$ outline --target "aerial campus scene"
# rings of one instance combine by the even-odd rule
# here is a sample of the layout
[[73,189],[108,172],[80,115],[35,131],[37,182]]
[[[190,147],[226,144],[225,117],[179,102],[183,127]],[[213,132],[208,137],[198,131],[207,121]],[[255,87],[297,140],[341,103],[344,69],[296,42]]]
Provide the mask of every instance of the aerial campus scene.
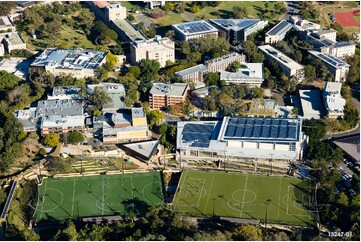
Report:
[[0,240],[37,241],[53,240],[72,241],[130,240],[183,241],[195,240],[238,241],[290,241],[333,240],[360,241],[360,1],[141,1],[1,1],[0,7]]

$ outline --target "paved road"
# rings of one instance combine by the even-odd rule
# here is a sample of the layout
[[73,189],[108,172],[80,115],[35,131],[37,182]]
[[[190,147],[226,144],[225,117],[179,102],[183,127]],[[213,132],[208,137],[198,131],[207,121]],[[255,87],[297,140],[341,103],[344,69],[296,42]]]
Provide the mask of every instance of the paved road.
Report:
[[195,21],[196,18],[193,13],[192,13],[185,11],[184,12],[185,16],[186,16],[188,21]]
[[140,13],[142,14],[137,14],[135,15],[135,19],[140,22],[143,22],[145,26],[145,27],[150,28],[150,26],[152,23],[152,21],[148,19],[150,18],[145,15],[146,14]]

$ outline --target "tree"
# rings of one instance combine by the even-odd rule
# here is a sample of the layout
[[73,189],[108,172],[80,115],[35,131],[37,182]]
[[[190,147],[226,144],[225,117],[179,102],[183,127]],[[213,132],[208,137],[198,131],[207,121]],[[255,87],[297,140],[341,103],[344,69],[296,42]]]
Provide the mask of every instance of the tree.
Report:
[[199,9],[201,8],[196,5],[194,5],[191,7],[191,11],[192,13],[196,13],[200,12],[201,9]]
[[111,102],[112,100],[108,93],[107,92],[103,87],[95,87],[94,91],[89,95],[86,98],[86,100],[96,107],[96,109],[101,110],[104,105]]
[[133,14],[128,14],[127,16],[127,20],[129,20],[131,22],[135,20],[135,18]]
[[109,52],[106,57],[106,61],[105,66],[108,71],[111,71],[118,62],[118,58],[110,52]]
[[46,33],[51,40],[53,41],[53,45],[55,46],[56,40],[58,40],[60,36],[61,24],[61,22],[57,19],[55,19],[55,20],[48,23],[47,22],[46,29]]
[[18,84],[20,80],[18,77],[12,74],[7,72],[8,71],[1,70],[0,73],[0,92],[2,92],[6,91],[11,90],[18,85]]
[[263,240],[263,237],[261,229],[257,228],[256,226],[250,225],[244,225],[236,229],[235,233],[236,240],[254,241],[258,241]]
[[299,12],[299,13],[302,17],[304,19],[308,20],[312,20],[312,16],[310,12],[307,10],[304,9]]
[[341,163],[342,162],[344,158],[342,149],[338,147],[336,147],[333,151],[332,153],[333,161],[337,163]]
[[252,90],[252,98],[263,98],[264,96],[264,90],[262,88],[258,87],[254,87]]
[[74,223],[70,221],[69,223],[68,221],[66,228],[65,228],[62,230],[58,230],[54,238],[54,240],[65,241],[76,241],[78,237],[78,235],[75,224]]
[[139,67],[137,66],[130,66],[128,69],[128,73],[132,74],[137,80],[140,76],[141,74],[141,71]]
[[84,136],[79,132],[71,132],[68,136],[67,138],[68,142],[68,143],[72,144],[76,144],[80,143],[84,141]]
[[12,9],[16,7],[16,3],[11,1],[5,1],[0,3],[0,16],[8,16],[10,13]]
[[310,65],[306,65],[304,68],[305,77],[309,80],[311,80],[315,78],[316,78],[316,70],[314,66]]
[[165,11],[168,11],[166,12],[170,11],[174,11],[175,8],[174,4],[170,2],[166,2],[165,6],[164,7]]
[[192,103],[190,102],[192,101],[187,100],[183,103],[182,108],[182,110],[184,114],[189,115],[191,111],[192,111],[194,107]]
[[325,126],[323,122],[319,120],[316,120],[312,118],[313,119],[304,120],[303,123],[303,127],[305,134],[309,136],[310,138],[311,139],[316,140],[320,140],[326,135],[326,131]]
[[227,71],[232,72],[236,72],[242,67],[240,63],[241,62],[236,61],[234,62],[230,63],[232,64],[227,68]]
[[218,83],[220,79],[219,74],[214,72],[210,72],[206,74],[204,78],[204,83],[205,81],[206,86],[218,85]]
[[122,48],[121,44],[116,44],[118,45],[115,45],[111,51],[112,51],[114,55],[122,55],[124,54],[124,50]]
[[142,59],[140,62],[139,66],[141,71],[141,80],[144,81],[151,81],[157,75],[160,68],[160,63],[156,60]]
[[47,154],[46,150],[44,148],[40,148],[42,149],[39,149],[38,154],[38,156],[43,157],[45,157]]
[[46,145],[47,145],[51,147],[56,147],[60,140],[60,135],[56,133],[54,134],[48,134],[45,138],[43,142],[45,146]]
[[84,27],[84,30],[87,34],[87,30],[88,31],[92,28],[95,18],[94,14],[88,9],[86,8],[82,8],[78,17],[80,21]]
[[148,119],[150,123],[150,125],[154,125],[160,123],[158,122],[164,118],[164,113],[159,111],[160,110],[151,110],[148,115]]

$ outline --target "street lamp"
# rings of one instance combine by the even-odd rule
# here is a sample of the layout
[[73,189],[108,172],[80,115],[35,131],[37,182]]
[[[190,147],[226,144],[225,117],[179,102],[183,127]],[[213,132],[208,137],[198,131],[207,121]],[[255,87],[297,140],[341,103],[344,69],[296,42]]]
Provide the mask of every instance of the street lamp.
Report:
[[265,203],[264,204],[266,205],[265,220],[265,228],[267,228],[267,224],[268,212],[268,206],[271,201],[271,199],[267,199]]

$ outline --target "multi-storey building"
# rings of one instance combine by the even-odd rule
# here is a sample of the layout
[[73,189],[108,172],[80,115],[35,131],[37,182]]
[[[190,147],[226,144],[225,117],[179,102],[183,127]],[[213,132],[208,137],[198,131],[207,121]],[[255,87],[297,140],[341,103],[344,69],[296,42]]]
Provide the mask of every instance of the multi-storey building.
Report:
[[26,44],[18,32],[9,32],[7,33],[0,33],[0,56],[4,55],[6,53],[10,54],[12,50],[19,49],[26,49]]
[[174,42],[167,37],[162,38],[161,36],[156,36],[155,38],[148,40],[142,40],[131,43],[130,48],[130,60],[133,65],[137,64],[140,60],[145,59],[156,60],[160,63],[161,67],[165,67],[168,60],[174,62],[175,60],[175,47]]
[[316,23],[304,19],[299,15],[292,15],[291,17],[290,15],[288,21],[293,24],[293,28],[297,31],[302,31],[311,30],[320,29],[320,25]]
[[237,52],[233,52],[223,56],[212,59],[207,61],[203,64],[188,68],[181,71],[175,72],[176,77],[177,77],[184,81],[196,83],[199,82],[203,83],[203,76],[208,73],[211,72],[218,72],[224,70],[226,70],[231,63],[236,62],[244,63],[245,61],[245,56],[241,54],[235,53]]
[[107,21],[112,21],[120,19],[125,19],[126,17],[127,10],[125,6],[123,4],[119,3],[115,4],[110,4],[106,6],[105,5],[104,11],[105,9],[105,16]]
[[346,104],[346,100],[342,98],[341,93],[341,91],[342,83],[336,82],[326,82],[323,93],[323,98],[327,114],[328,117],[333,118],[343,118],[344,114],[344,108]]
[[258,47],[263,54],[264,54],[267,59],[276,61],[278,64],[280,68],[284,73],[285,75],[289,77],[293,76],[296,77],[299,82],[304,78],[304,71],[303,66],[298,63],[287,56],[283,54],[283,53],[269,45],[264,45],[262,46],[258,46]]
[[41,53],[29,66],[29,74],[34,73],[40,74],[44,72],[48,71],[55,75],[66,74],[70,74],[77,78],[90,77],[94,77],[96,69],[106,62],[106,56],[109,51],[94,50],[75,48],[71,49],[49,48]]
[[247,40],[247,37],[253,33],[257,32],[257,31],[262,29],[269,23],[260,19],[211,19],[210,21],[219,31],[219,36],[227,39],[231,45],[238,45]]
[[352,56],[355,54],[356,46],[354,43],[350,42],[336,42],[335,31],[333,30],[329,31],[325,30],[326,31],[307,31],[306,33],[305,41],[310,44],[314,46],[318,50],[323,53],[328,53],[334,56],[339,58],[343,58],[347,56]]
[[101,83],[97,84],[91,84],[87,85],[87,91],[90,95],[95,89],[96,88],[102,88],[107,92],[109,97],[112,98],[110,102],[103,105],[102,110],[105,112],[110,112],[125,108],[125,102],[124,104],[125,94],[126,94],[125,89],[123,85],[118,83]]
[[106,113],[104,116],[111,115],[111,121],[110,123],[106,121],[108,119],[102,119],[105,121],[101,121],[102,129],[102,133],[103,143],[108,144],[126,143],[140,141],[149,140],[151,135],[147,125],[147,120],[143,108],[131,108],[130,113],[126,112],[130,110],[124,110],[121,112]]
[[218,36],[218,29],[211,25],[211,24],[204,20],[199,20],[201,21],[186,22],[184,23],[174,24],[170,26],[174,29],[176,38],[183,41],[187,41],[193,39],[197,39],[203,37],[212,37],[217,38]]
[[320,59],[326,66],[334,76],[334,81],[337,82],[341,82],[346,81],[346,79],[349,69],[350,65],[345,62],[342,60],[332,55],[326,53],[322,53],[317,51],[308,51],[311,55],[311,57]]
[[160,0],[156,1],[152,0],[145,0],[142,2],[146,3],[147,8],[149,9],[153,9],[155,7],[163,7],[165,4],[165,0]]
[[275,43],[284,39],[287,33],[291,28],[292,30],[292,24],[285,20],[283,20],[276,25],[265,34],[265,43],[267,44],[271,43],[269,44]]
[[220,121],[177,122],[177,148],[179,151],[178,161],[183,161],[220,160],[225,160],[231,162],[241,162],[245,160],[250,160],[256,163],[264,161],[273,161],[283,163],[302,159],[304,150],[307,143],[307,136],[301,131],[302,123],[302,119],[275,118],[225,117]]
[[242,107],[243,105],[242,114],[243,114],[249,117],[275,117],[276,113],[277,103],[277,101],[273,99],[262,99],[254,98],[256,99],[248,100],[242,100]]
[[159,110],[163,108],[164,107],[176,106],[180,106],[185,102],[188,95],[189,88],[188,84],[184,83],[176,83],[172,84],[160,83],[153,83],[153,86],[149,93],[149,104],[151,109],[155,109]]
[[260,87],[264,80],[263,67],[263,63],[241,63],[246,67],[240,69],[236,72],[220,71],[220,80],[224,80],[228,84],[244,85],[255,86]]

